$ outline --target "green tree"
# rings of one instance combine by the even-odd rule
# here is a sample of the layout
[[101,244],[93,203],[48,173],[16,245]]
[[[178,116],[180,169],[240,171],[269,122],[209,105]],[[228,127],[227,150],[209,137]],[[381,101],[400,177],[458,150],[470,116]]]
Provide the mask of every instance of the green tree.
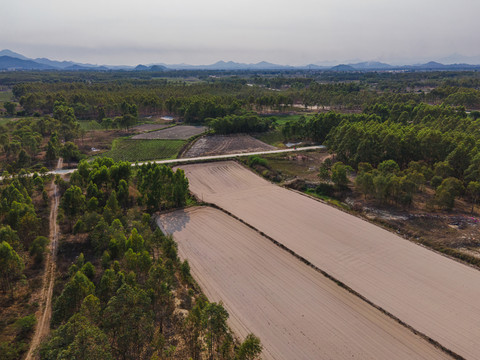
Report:
[[477,203],[479,198],[480,198],[480,182],[475,181],[471,181],[468,185],[466,190],[470,197],[472,204],[471,212],[473,213],[474,211],[474,207]]
[[86,296],[94,293],[95,289],[94,285],[82,272],[77,271],[65,286],[62,292],[55,302],[53,307],[52,324],[58,324],[69,319],[76,311],[78,311],[83,301]]
[[209,358],[213,360],[214,354],[218,351],[218,346],[222,337],[226,334],[227,330],[227,325],[228,313],[220,302],[219,304],[213,303],[208,303],[203,310],[202,315],[202,322],[203,326],[206,331],[206,339],[208,348]]
[[346,165],[341,162],[335,162],[337,163],[333,164],[331,172],[332,172],[331,179],[336,186],[342,188],[346,187],[347,186],[349,182],[348,177],[347,178],[348,173],[353,172],[353,170],[350,166]]
[[147,285],[151,292],[152,304],[156,322],[159,326],[160,332],[163,333],[165,323],[175,309],[174,298],[170,290],[169,284],[172,282],[167,270],[161,264],[157,263],[150,268],[149,275],[147,282]]
[[15,115],[16,105],[15,103],[9,102],[8,101],[3,104],[3,105],[8,115],[11,116]]
[[127,284],[123,284],[118,290],[115,296],[110,299],[103,315],[103,322],[105,329],[111,340],[112,347],[117,358],[121,358],[126,360],[143,359],[148,358],[148,353],[144,344],[149,343],[153,337],[153,315],[150,309],[151,304],[150,300],[145,291],[139,288],[134,288]]
[[41,236],[37,236],[30,246],[30,255],[34,257],[35,264],[39,264],[43,262],[44,257],[45,249],[49,241],[47,237]]
[[73,222],[79,214],[83,212],[86,203],[85,198],[83,194],[82,189],[77,186],[72,186],[68,188],[62,197],[60,205],[70,222],[70,228],[72,228]]
[[369,195],[374,195],[375,193],[375,188],[373,176],[370,172],[360,172],[357,176],[355,180],[356,185],[363,194],[364,194],[365,198]]
[[463,185],[461,181],[453,177],[450,177],[444,180],[443,180],[441,184],[437,189],[435,194],[435,198],[437,205],[445,209],[450,210],[454,207],[454,203],[455,197],[463,193],[464,189]]
[[9,290],[11,290],[11,295],[13,298],[13,281],[20,276],[24,268],[24,264],[20,257],[6,241],[2,241],[0,245],[0,275],[2,290],[5,294]]
[[8,243],[16,250],[20,250],[22,247],[22,245],[16,231],[12,229],[9,225],[5,225],[5,226],[0,227],[0,242],[6,241]]
[[378,165],[378,169],[381,173],[386,174],[393,174],[397,173],[400,169],[398,164],[393,160],[387,160],[382,162]]
[[72,161],[80,161],[82,157],[82,155],[79,150],[77,146],[72,142],[66,142],[62,148],[61,149],[60,153],[63,158],[68,164],[69,166]]
[[244,341],[240,346],[237,351],[236,359],[241,360],[253,360],[258,359],[261,353],[263,348],[261,344],[260,339],[253,334],[249,334]]

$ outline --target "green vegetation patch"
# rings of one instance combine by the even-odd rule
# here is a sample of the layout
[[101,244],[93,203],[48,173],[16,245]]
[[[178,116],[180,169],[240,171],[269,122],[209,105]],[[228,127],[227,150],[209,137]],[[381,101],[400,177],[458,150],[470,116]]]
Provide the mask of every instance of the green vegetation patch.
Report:
[[278,125],[282,125],[289,121],[296,121],[300,119],[302,117],[306,117],[304,118],[308,119],[314,115],[294,114],[296,115],[282,115],[280,116],[276,115],[273,117],[277,120],[274,122]]
[[13,121],[15,121],[11,118],[0,118],[0,126],[3,125],[5,125]]
[[12,101],[12,91],[0,91],[0,102]]
[[127,161],[131,162],[142,161],[166,159],[174,159],[182,148],[187,142],[183,140],[135,140],[124,138],[114,140],[111,151],[99,155],[103,157],[109,157],[117,161]]
[[276,147],[281,148],[285,148],[285,146],[283,142],[284,138],[280,130],[276,129],[277,130],[272,130],[268,132],[255,135],[255,139],[256,138],[263,142]]
[[103,128],[101,124],[94,120],[81,120],[79,121],[78,121],[80,128],[86,131],[99,130],[103,130]]
[[324,195],[319,194],[314,191],[316,190],[310,189],[306,189],[305,193],[317,198],[325,201],[326,202],[339,208],[342,208],[346,210],[350,210],[350,208],[347,204],[342,202],[337,199]]

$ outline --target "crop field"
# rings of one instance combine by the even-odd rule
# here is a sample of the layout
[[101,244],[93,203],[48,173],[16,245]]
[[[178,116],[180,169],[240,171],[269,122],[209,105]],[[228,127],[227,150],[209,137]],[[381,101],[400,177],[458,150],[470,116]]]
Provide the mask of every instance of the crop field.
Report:
[[145,133],[133,136],[132,139],[137,140],[165,139],[186,140],[193,136],[198,135],[206,131],[207,128],[204,126],[186,126],[175,126],[167,129]]
[[213,135],[211,136],[206,136],[199,138],[187,152],[182,156],[187,158],[191,157],[206,156],[247,152],[264,151],[273,150],[276,148],[248,135]]
[[210,300],[223,302],[230,315],[229,324],[236,333],[243,338],[251,331],[261,338],[264,349],[262,358],[269,359],[440,359],[449,357],[423,339],[357,297],[353,295],[240,222],[218,210],[204,207],[177,211],[161,215],[156,222],[165,232],[172,233],[178,244],[180,257],[189,261],[192,273]]
[[115,139],[111,150],[100,155],[104,157],[110,157],[116,161],[130,161],[128,162],[155,160],[160,159],[172,159],[176,157],[181,148],[185,145],[185,141],[181,140],[133,140],[124,138],[122,139]]
[[191,191],[199,198],[222,207],[285,246],[346,285],[370,301],[432,339],[464,358],[480,358],[480,348],[478,344],[480,337],[480,275],[479,271],[401,238],[379,227],[308,197],[273,185],[235,162],[219,162],[210,164],[182,165],[188,177]]

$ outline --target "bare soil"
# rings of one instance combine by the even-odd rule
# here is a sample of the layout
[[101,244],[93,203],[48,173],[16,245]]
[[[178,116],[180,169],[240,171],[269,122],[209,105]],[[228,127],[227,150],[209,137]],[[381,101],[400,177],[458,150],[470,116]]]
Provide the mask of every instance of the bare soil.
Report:
[[207,128],[204,126],[197,126],[184,125],[180,126],[175,126],[167,129],[145,133],[136,135],[131,138],[136,140],[140,139],[180,139],[184,140],[188,139],[193,136],[198,135],[206,131]]
[[177,211],[159,216],[158,223],[163,230],[173,234],[178,243],[181,259],[188,259],[193,275],[210,300],[223,302],[230,315],[229,324],[235,332],[243,338],[251,331],[261,338],[264,349],[262,358],[267,359],[407,359],[435,359],[450,358],[446,354],[384,314],[325,277],[250,228],[222,212],[212,208],[203,207]]
[[172,125],[169,124],[144,124],[136,126],[130,129],[135,132],[142,132],[140,133],[146,132],[163,129],[164,128]]
[[349,287],[376,305],[442,345],[465,358],[480,358],[480,348],[477,343],[480,336],[480,271],[406,240],[368,222],[295,192],[274,185],[259,177],[235,162],[219,162],[208,164],[182,165],[189,180],[191,191],[199,198],[218,205],[264,233]]
[[274,150],[276,148],[248,135],[213,135],[209,136],[205,136],[200,138],[184,153],[182,157],[189,158],[203,156],[207,156],[227,154]]

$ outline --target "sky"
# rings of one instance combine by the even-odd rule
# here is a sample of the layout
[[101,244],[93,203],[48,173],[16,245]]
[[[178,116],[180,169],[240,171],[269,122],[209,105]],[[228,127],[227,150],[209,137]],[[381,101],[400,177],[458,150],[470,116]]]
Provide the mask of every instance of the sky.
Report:
[[451,59],[451,55],[460,54],[471,63],[480,63],[479,0],[231,0],[52,0],[7,0],[2,5],[2,19],[0,23],[0,49],[9,49],[31,58],[46,57],[55,60],[69,60],[94,64],[125,65],[164,63],[210,64],[220,60],[253,63],[261,61],[292,65],[347,63],[362,61],[380,61],[395,64],[408,64]]

